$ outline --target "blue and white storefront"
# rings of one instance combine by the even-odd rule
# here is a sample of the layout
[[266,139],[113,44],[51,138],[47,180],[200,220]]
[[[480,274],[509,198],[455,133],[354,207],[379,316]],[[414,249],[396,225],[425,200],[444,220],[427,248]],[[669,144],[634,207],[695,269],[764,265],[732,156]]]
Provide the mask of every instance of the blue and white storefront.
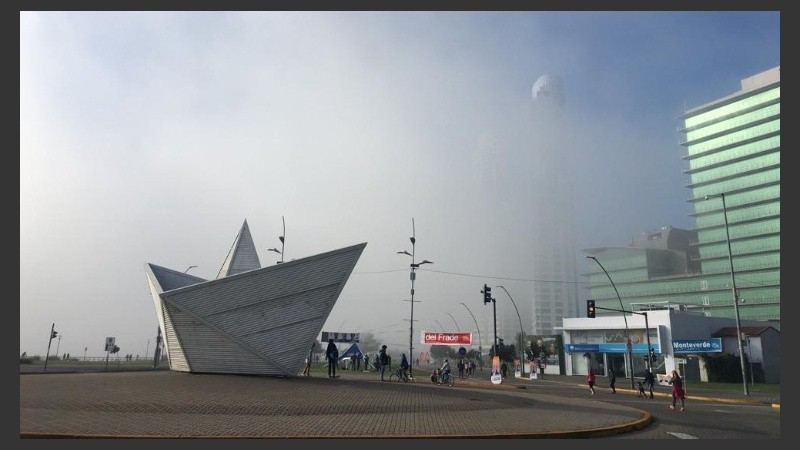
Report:
[[[713,355],[723,352],[738,354],[736,349],[723,348],[723,340],[711,336],[723,327],[735,326],[735,319],[708,317],[701,313],[669,309],[662,309],[632,314],[609,316],[599,316],[595,318],[563,318],[563,334],[565,358],[565,374],[570,375],[585,375],[590,367],[600,376],[607,375],[607,368],[612,367],[618,379],[630,378],[631,362],[634,378],[643,378],[647,368],[648,349],[652,349],[652,368],[656,375],[665,375],[676,369],[689,380],[708,381],[703,354]],[[742,325],[763,325],[763,322],[743,321]],[[629,353],[626,343],[626,333],[630,337],[631,347]]]

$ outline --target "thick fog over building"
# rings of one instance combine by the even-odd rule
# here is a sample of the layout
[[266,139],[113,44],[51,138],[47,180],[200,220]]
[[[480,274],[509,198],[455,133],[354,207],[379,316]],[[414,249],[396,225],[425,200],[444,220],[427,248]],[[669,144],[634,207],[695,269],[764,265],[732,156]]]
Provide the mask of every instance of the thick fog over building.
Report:
[[[677,126],[687,109],[736,90],[743,78],[780,64],[780,13],[776,11],[659,12],[483,11],[21,11],[20,16],[20,353],[45,356],[52,323],[61,338],[51,346],[62,354],[102,356],[105,337],[115,337],[121,355],[152,355],[159,326],[142,266],[147,262],[206,280],[256,262],[263,268],[362,243],[368,243],[321,330],[372,336],[373,345],[386,343],[391,353],[421,349],[421,331],[479,331],[485,355],[492,339],[493,315],[479,293],[484,284],[492,286],[497,308],[499,337],[512,344],[522,324],[525,334],[550,334],[565,316],[582,315],[575,303],[584,294],[586,261],[579,249],[627,245],[635,235],[664,226],[692,229]],[[259,259],[228,254],[245,220]],[[432,260],[416,270],[413,337],[410,332],[410,265],[411,236],[416,234],[415,261]],[[519,307],[519,318],[504,290],[504,286]]]
[[564,109],[567,105],[563,80],[556,74],[543,74],[533,82],[530,96],[522,114],[509,121],[502,137],[492,130],[481,136],[474,160],[477,164],[475,182],[479,184],[492,211],[488,233],[514,237],[494,249],[494,266],[503,273],[525,281],[508,283],[502,280],[493,280],[493,296],[498,303],[498,335],[509,341],[520,333],[520,323],[526,334],[554,334],[563,317],[578,315],[578,298],[573,217],[573,155],[575,151]]

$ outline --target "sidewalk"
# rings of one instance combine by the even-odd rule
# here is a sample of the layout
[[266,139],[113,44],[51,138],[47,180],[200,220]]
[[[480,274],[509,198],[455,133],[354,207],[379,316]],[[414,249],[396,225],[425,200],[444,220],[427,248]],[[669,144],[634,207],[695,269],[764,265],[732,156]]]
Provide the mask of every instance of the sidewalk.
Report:
[[[599,401],[543,394],[532,395],[511,385],[488,389],[465,389],[420,382],[406,383],[379,382],[375,373],[356,374],[343,372],[338,380],[318,376],[288,378],[200,374],[166,371],[144,372],[31,374],[20,376],[20,438],[254,438],[267,439],[393,438],[397,439],[436,438],[568,438],[603,436],[644,428],[653,420],[650,414],[637,408]],[[473,380],[462,384],[477,384],[482,382]]]
[[[159,370],[126,372],[20,374],[20,438],[238,438],[283,439],[348,438],[579,438],[605,436],[641,429],[653,422],[650,413],[634,406],[620,404],[585,395],[586,384],[583,377],[552,375],[536,380],[508,378],[500,385],[493,385],[488,378],[457,379],[455,387],[441,386],[419,377],[412,383],[380,382],[377,372],[338,371],[339,379],[330,379],[318,372],[309,377],[270,377],[200,374]],[[780,398],[754,393],[747,397],[737,390],[727,389],[708,390],[689,384],[687,393],[689,401],[701,401],[780,405]],[[656,397],[669,398],[668,387],[657,386]],[[618,393],[633,396],[637,391],[617,386]],[[565,389],[579,391],[584,395],[564,395]]]

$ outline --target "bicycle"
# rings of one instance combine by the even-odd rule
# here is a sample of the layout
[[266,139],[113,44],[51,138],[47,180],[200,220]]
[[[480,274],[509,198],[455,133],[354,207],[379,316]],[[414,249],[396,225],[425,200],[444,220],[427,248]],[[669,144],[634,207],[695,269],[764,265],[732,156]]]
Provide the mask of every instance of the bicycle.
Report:
[[453,373],[449,372],[445,374],[440,372],[439,370],[438,383],[436,384],[445,384],[449,386],[454,386],[455,378],[452,374]]
[[389,379],[390,382],[407,382],[411,380],[409,376],[408,371],[401,368],[398,368],[397,370],[390,374]]

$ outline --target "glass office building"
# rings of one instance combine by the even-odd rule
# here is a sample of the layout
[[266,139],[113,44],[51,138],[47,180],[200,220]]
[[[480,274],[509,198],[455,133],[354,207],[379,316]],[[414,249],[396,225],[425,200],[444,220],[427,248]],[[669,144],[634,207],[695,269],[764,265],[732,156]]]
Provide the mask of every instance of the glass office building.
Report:
[[[589,296],[599,308],[620,309],[620,298],[624,308],[634,310],[668,308],[702,311],[707,316],[731,318],[735,317],[731,271],[731,260],[741,320],[771,321],[780,330],[780,68],[776,67],[743,80],[739,91],[686,112],[683,117],[681,145],[686,148],[681,157],[687,164],[685,170],[696,229],[691,231],[666,228],[643,236],[629,247],[594,248],[582,250],[598,258],[614,280],[619,296],[598,264],[589,264]],[[613,315],[619,313],[599,309],[597,315]]]
[[685,112],[682,145],[687,149],[681,157],[689,164],[685,171],[689,176],[687,187],[692,191],[689,200],[693,206],[697,230],[696,257],[702,272],[699,282],[699,305],[711,316],[734,317],[730,253],[732,257],[733,272],[741,319],[774,321],[779,329],[780,313],[780,66],[742,80],[739,92]]

